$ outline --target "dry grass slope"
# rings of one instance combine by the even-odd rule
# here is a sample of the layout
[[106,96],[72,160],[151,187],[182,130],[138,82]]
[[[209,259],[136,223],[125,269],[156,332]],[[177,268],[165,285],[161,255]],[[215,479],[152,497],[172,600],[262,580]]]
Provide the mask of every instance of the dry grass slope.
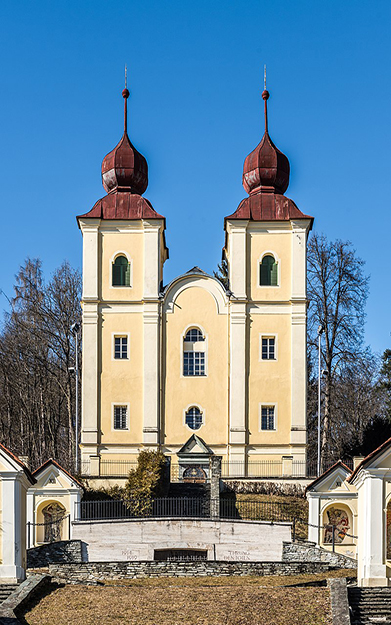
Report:
[[[59,588],[44,598],[24,616],[28,625],[94,625],[99,622],[109,625],[179,625],[185,623],[189,625],[303,625],[326,625],[331,621],[328,589],[324,588],[295,588],[282,586],[297,583],[324,579],[324,574],[311,576],[289,577],[192,578],[160,578],[140,580],[129,580],[107,583],[104,587],[86,586],[67,586]],[[334,573],[335,576],[343,576],[343,571]]]

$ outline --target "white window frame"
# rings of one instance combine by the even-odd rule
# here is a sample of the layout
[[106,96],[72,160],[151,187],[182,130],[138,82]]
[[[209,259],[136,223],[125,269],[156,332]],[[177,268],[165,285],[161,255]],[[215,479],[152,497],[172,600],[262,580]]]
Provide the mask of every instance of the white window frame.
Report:
[[[130,408],[130,404],[126,402],[116,401],[118,402],[112,402],[111,407],[111,431],[114,432],[122,432],[129,431]],[[115,428],[114,425],[114,421],[115,415],[114,413],[115,407],[126,407],[127,412],[126,413],[126,428]]]
[[[259,405],[259,432],[267,433],[270,432],[276,432],[278,428],[277,415],[278,417],[278,408],[277,403],[273,402],[260,402]],[[262,407],[274,407],[274,428],[272,429],[262,429]]]
[[[130,333],[124,332],[112,332],[111,356],[111,360],[117,362],[128,362],[130,359]],[[122,338],[124,337],[128,338],[127,339],[127,358],[118,358],[120,359],[115,358],[115,338]]]
[[[265,332],[259,334],[259,361],[262,362],[276,362],[278,359],[278,334],[274,333],[269,333]],[[262,339],[272,339],[270,338],[274,338],[275,343],[274,346],[274,359],[263,359],[262,356]]]
[[[119,290],[125,290],[129,289],[133,287],[133,260],[126,251],[116,251],[110,259],[109,264],[110,262],[109,271],[109,279],[110,289]],[[112,267],[115,261],[118,256],[125,256],[130,266],[130,282],[129,286],[117,286],[112,284]]]
[[[201,405],[195,402],[191,402],[183,411],[183,424],[187,429],[193,433],[197,433],[198,432],[204,427],[205,423],[205,411],[201,406]],[[196,430],[189,427],[186,422],[186,414],[192,407],[197,408],[198,408],[201,413],[202,418],[201,427]],[[193,376],[196,377],[205,377],[203,376]]]
[[[257,287],[263,289],[276,289],[280,288],[281,284],[281,262],[280,257],[275,253],[277,252],[270,250],[265,251],[258,257],[257,271]],[[262,263],[263,258],[269,255],[273,256],[277,265],[277,279],[278,285],[260,285],[260,267]]]
[[[195,323],[187,325],[180,338],[181,343],[180,344],[181,353],[180,364],[181,368],[180,373],[180,377],[186,379],[204,379],[208,377],[208,337],[204,329],[199,323]],[[204,355],[205,371],[203,375],[184,375],[184,351],[204,351]],[[202,345],[204,346],[204,350],[184,350],[185,343],[184,339],[188,331],[193,328],[196,328],[200,330],[204,338]],[[194,343],[190,343],[188,344],[194,345]],[[197,342],[200,344],[201,342]]]

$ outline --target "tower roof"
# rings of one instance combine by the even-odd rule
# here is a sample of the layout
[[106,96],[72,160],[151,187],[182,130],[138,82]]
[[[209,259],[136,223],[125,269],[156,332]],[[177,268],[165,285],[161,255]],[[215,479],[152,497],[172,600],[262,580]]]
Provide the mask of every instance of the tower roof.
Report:
[[147,162],[143,155],[134,147],[129,138],[127,130],[127,101],[130,94],[126,86],[122,93],[124,100],[124,131],[121,139],[115,148],[104,157],[102,164],[102,183],[108,194],[98,200],[90,211],[76,218],[94,218],[112,220],[164,219],[164,217],[156,212],[149,201],[142,196],[148,185],[148,167]]
[[289,183],[290,167],[288,158],[275,146],[270,137],[268,129],[268,117],[267,102],[270,94],[265,88],[262,94],[264,104],[265,132],[258,146],[247,156],[244,162],[242,183],[249,196],[242,201],[235,212],[225,219],[247,219],[257,221],[286,221],[292,219],[314,219],[302,213],[291,199],[287,198],[284,194],[288,187]]
[[148,185],[148,167],[147,162],[143,155],[132,145],[127,133],[127,100],[129,96],[129,90],[126,88],[121,92],[124,99],[124,132],[120,141],[114,149],[105,156],[102,163],[102,182],[105,189],[108,193],[113,191],[122,189],[132,193],[140,194],[144,193]]
[[258,193],[261,190],[274,193],[284,194],[289,184],[290,165],[288,159],[273,143],[269,135],[268,128],[267,101],[269,98],[269,92],[265,89],[261,95],[264,101],[265,131],[261,141],[258,145],[245,159],[243,173],[243,185],[248,194]]

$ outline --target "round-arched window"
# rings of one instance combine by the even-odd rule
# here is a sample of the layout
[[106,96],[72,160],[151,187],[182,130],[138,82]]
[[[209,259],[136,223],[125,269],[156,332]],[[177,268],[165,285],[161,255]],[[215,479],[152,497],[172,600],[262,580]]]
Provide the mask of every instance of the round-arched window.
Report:
[[197,430],[201,427],[202,423],[202,413],[199,409],[198,407],[192,406],[186,413],[185,420],[186,424],[189,428],[193,430]]
[[260,267],[260,286],[278,286],[278,266],[275,259],[272,255],[265,255],[262,260]]
[[130,264],[125,256],[121,255],[117,256],[112,266],[112,286],[130,286]]

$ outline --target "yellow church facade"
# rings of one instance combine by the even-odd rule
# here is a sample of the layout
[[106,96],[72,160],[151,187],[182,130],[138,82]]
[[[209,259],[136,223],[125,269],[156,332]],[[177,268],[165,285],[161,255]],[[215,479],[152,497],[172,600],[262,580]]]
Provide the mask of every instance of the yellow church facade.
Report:
[[131,143],[127,134],[127,100],[129,93],[125,88],[125,132],[120,142],[102,163],[103,184],[107,193],[89,212],[77,218],[83,237],[83,346],[81,458],[84,473],[97,476],[111,472],[101,470],[104,463],[136,460],[140,449],[160,449],[175,462],[177,453],[194,433],[228,464],[227,474],[250,474],[256,462],[278,462],[289,469],[290,463],[301,463],[305,474],[306,443],[306,245],[313,218],[302,213],[284,193],[289,183],[289,161],[271,142],[267,127],[267,92],[263,92],[266,129],[261,142],[245,161],[243,183],[248,195],[233,214],[225,218],[225,244],[223,253],[228,269],[226,284],[196,267],[164,286],[163,268],[168,255],[165,239],[165,220],[143,196],[148,182],[147,163]]

